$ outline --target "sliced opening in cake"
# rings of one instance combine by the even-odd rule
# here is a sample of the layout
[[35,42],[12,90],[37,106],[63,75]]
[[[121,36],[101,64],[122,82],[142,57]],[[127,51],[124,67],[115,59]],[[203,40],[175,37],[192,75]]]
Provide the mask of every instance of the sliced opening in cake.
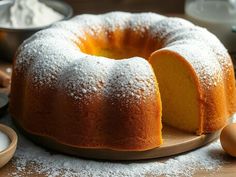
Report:
[[177,54],[170,51],[159,51],[161,52],[156,52],[150,57],[150,61],[152,65],[157,78],[161,95],[162,104],[163,108],[163,115],[162,119],[165,124],[184,130],[190,132],[198,132],[200,123],[199,117],[200,117],[199,95],[197,85],[197,81],[196,76],[190,65],[181,57]]

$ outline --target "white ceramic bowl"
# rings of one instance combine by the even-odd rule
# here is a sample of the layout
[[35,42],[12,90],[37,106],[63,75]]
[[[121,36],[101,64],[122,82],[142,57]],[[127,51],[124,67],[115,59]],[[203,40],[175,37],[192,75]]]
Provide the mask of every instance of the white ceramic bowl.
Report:
[[[42,29],[49,27],[50,25],[47,26],[42,27],[28,28],[18,29],[14,28],[0,27],[0,53],[1,59],[5,59],[11,62],[17,49],[22,42],[36,32]],[[45,3],[47,6],[62,14],[65,17],[61,20],[65,20],[71,18],[73,14],[73,11],[72,7],[64,2],[56,0],[41,0],[41,2]],[[11,0],[3,0],[5,1],[0,1],[0,10],[4,8],[8,8],[12,5],[13,1]]]
[[14,130],[7,126],[2,124],[0,124],[0,131],[1,131],[6,134],[9,138],[11,142],[9,146],[5,150],[0,152],[0,168],[7,164],[10,161],[14,154],[16,150],[18,138],[17,135]]

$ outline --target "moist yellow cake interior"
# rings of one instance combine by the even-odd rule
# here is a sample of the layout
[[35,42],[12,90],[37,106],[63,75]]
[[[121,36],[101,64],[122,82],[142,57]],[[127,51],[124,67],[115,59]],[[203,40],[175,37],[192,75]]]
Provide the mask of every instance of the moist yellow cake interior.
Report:
[[199,114],[200,114],[198,98],[197,85],[191,73],[191,67],[185,62],[178,57],[166,53],[161,55],[153,55],[151,58],[151,63],[155,72],[158,82],[161,95],[162,104],[163,108],[163,116],[162,118],[163,122],[174,127],[191,132],[196,132],[199,127]]

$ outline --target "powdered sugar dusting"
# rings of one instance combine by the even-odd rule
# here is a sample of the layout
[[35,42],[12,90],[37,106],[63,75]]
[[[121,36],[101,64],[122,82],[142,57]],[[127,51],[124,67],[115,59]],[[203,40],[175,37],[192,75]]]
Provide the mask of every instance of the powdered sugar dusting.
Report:
[[[60,76],[60,82],[58,79],[60,73],[69,73],[72,80],[82,81],[76,78],[76,74],[72,74],[72,68],[74,64],[83,65],[79,63],[89,59],[90,63],[86,62],[89,66],[84,67],[84,73],[88,72],[87,70],[91,69],[90,73],[94,71],[94,76],[89,76],[99,80],[99,77],[103,77],[101,82],[105,82],[110,74],[108,71],[113,72],[117,66],[117,71],[121,69],[123,64],[131,62],[133,66],[140,61],[134,59],[130,60],[118,61],[106,61],[106,58],[96,57],[82,53],[77,44],[80,44],[82,40],[86,41],[86,34],[93,36],[99,35],[103,31],[105,35],[109,31],[115,31],[118,27],[120,30],[131,29],[143,34],[148,31],[152,37],[159,43],[162,49],[169,49],[180,54],[193,66],[203,85],[209,88],[218,84],[223,76],[222,71],[226,72],[232,64],[226,50],[216,37],[203,28],[197,27],[188,21],[178,18],[169,18],[153,13],[140,13],[134,14],[122,12],[112,12],[107,14],[97,15],[92,15],[86,14],[77,16],[68,21],[60,22],[56,23],[50,28],[39,32],[34,35],[22,45],[18,52],[15,69],[26,73],[29,67],[29,73],[34,76],[34,81],[35,85],[54,82],[50,85],[55,87],[55,83],[62,82],[61,78],[69,76]],[[87,92],[83,89],[83,93],[99,91],[98,84],[86,85]],[[75,83],[73,87],[70,83],[66,83],[69,91],[71,91],[70,95],[75,95],[76,100],[80,97],[74,93]],[[91,68],[103,67],[103,72],[98,72]],[[99,58],[100,65],[93,61]],[[123,82],[127,88],[129,87],[128,82]],[[150,89],[150,84],[146,88],[144,83],[145,89]],[[143,66],[143,68],[149,69],[151,68]],[[125,78],[127,79],[131,82],[131,78]],[[141,75],[135,75],[141,78]],[[87,76],[83,73],[83,77]],[[125,72],[126,75],[130,72]],[[92,81],[86,84],[91,84]],[[75,73],[77,73],[74,66]],[[88,89],[90,87],[95,89]],[[151,76],[149,72],[149,77]]]
[[167,36],[171,33],[177,34],[176,33],[176,31],[179,30],[185,30],[194,26],[192,23],[186,20],[180,18],[170,17],[168,18],[164,18],[157,22],[152,24],[150,30],[150,34],[151,32],[152,37],[157,39],[157,41],[162,43],[162,46],[163,48],[168,44],[164,41],[168,39]]
[[136,99],[134,100],[141,100],[139,99],[145,100],[146,97],[150,97],[156,93],[157,92],[155,84],[155,77],[151,69],[151,67],[145,60],[141,58],[136,57],[126,60],[121,60],[118,64],[116,68],[115,66],[111,72],[112,76],[110,77],[109,78],[109,86],[106,88],[109,88],[106,94],[110,96],[121,97],[125,98],[125,102],[129,102],[129,100],[133,100],[130,98],[135,97]]
[[[47,65],[49,59],[54,60],[54,64],[58,65],[57,63],[65,62],[64,61],[65,59],[71,61],[76,55],[76,59],[81,53],[78,53],[78,49],[75,44],[75,36],[71,33],[62,29],[57,29],[51,28],[53,29],[47,29],[39,32],[34,35],[30,38],[24,42],[18,50],[18,52],[16,62],[14,69],[17,71],[28,71],[30,65],[36,62],[41,62],[42,65]],[[35,72],[41,72],[41,69],[47,69],[43,67],[39,67]],[[65,65],[61,66],[64,67]],[[53,67],[55,66],[50,66]]]
[[[77,45],[79,43],[79,39],[86,39],[84,31],[93,35],[101,30],[104,25],[111,30],[115,30],[118,27],[122,29],[126,27],[129,19],[132,15],[128,13],[117,12],[104,15],[100,15],[100,18],[93,15],[81,15],[76,17],[69,21],[57,23],[51,28],[38,32],[23,44],[19,50],[15,66],[16,74],[20,71],[22,71],[32,76],[32,81],[29,81],[36,87],[41,87],[46,83],[48,88],[53,88],[60,84],[60,89],[64,90],[72,97],[76,100],[95,92],[101,94],[113,96],[132,97],[136,100],[145,99],[145,97],[155,94],[156,85],[155,84],[155,77],[148,62],[140,58],[136,58],[117,61],[101,57],[96,57],[81,53]],[[152,19],[151,17],[157,17],[153,19],[162,18],[162,16],[150,13],[141,15],[135,15],[144,21],[144,19]],[[111,95],[110,91],[118,94]]]
[[[43,86],[45,83],[49,87],[54,87],[57,82],[58,75],[63,71],[65,66],[74,61],[77,57],[76,52],[70,48],[64,48],[63,45],[57,45],[61,42],[57,40],[51,41],[53,40],[49,41],[38,50],[37,52],[44,52],[50,50],[50,46],[54,44],[54,47],[58,49],[58,50],[59,51],[54,53],[49,51],[47,55],[38,55],[38,60],[35,60],[33,65],[30,68],[28,72],[32,77],[33,81],[31,82],[37,87]],[[64,41],[64,45],[69,45],[69,43],[65,42]],[[61,61],[56,59],[61,58]],[[69,58],[68,56],[69,53]]]
[[[220,63],[221,67],[226,73],[231,66],[232,65],[226,49],[216,36],[211,33],[205,29],[197,26],[193,26],[184,30],[180,28],[168,33],[166,37],[166,42],[165,40],[166,45],[171,44],[176,44],[176,41],[182,41],[182,43],[188,43],[189,47],[187,48],[191,48],[189,46],[193,44],[188,41],[195,41],[202,42],[201,50],[205,50],[207,49],[202,47],[206,46],[208,50],[213,51],[211,52],[214,56],[211,60],[215,60],[216,60]],[[205,56],[206,59],[210,61],[209,57]]]
[[[72,177],[76,176],[91,177],[99,176],[103,177],[110,176],[125,177],[146,176],[150,175],[157,176],[165,176],[169,177],[184,176],[192,176],[198,171],[209,171],[211,174],[218,171],[217,170],[224,164],[228,162],[224,159],[225,155],[220,145],[219,140],[204,147],[185,154],[180,155],[167,158],[168,159],[161,159],[126,162],[109,162],[88,160],[57,154],[52,154],[37,146],[32,143],[19,133],[19,141],[16,153],[13,162],[16,167],[17,171],[10,172],[10,176],[16,177],[24,176],[24,175],[37,173],[52,177],[61,176]],[[9,116],[5,116],[1,121],[3,123],[9,125],[14,128]],[[31,164],[35,168],[29,168]]]
[[[79,59],[66,68],[64,72],[60,75],[59,89],[61,89],[76,100],[81,100],[91,95],[91,94],[102,95],[107,98],[116,97],[120,97],[127,98],[127,101],[131,102],[130,101],[143,99],[156,93],[155,78],[150,66],[147,61],[141,58],[135,58],[124,60],[120,60],[118,61],[105,59],[102,57],[85,56],[84,58]],[[136,99],[128,99],[132,97]]]
[[[203,43],[196,41],[178,41],[176,45],[173,43],[169,46],[164,49],[166,49],[171,50],[176,52],[182,56],[191,64],[197,75],[202,85],[207,89],[209,89],[216,86],[217,84],[221,82],[223,78],[223,74],[219,63],[215,58],[215,55],[207,50],[208,46]],[[191,44],[195,44],[191,46],[191,49],[195,51],[196,52],[189,52],[189,45]]]

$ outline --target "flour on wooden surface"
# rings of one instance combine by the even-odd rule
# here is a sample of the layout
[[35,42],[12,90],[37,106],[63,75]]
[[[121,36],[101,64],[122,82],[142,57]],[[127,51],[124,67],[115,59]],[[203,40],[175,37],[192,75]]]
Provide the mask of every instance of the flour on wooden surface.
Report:
[[[169,157],[168,159],[159,159],[138,161],[120,162],[113,162],[99,161],[87,160],[64,155],[49,153],[44,149],[35,145],[25,138],[25,137],[18,133],[19,137],[18,147],[13,162],[17,169],[16,171],[9,174],[11,176],[18,177],[22,174],[26,175],[33,173],[27,168],[31,165],[35,166],[34,170],[39,174],[44,174],[51,177],[61,176],[62,175],[68,177],[80,176],[85,177],[105,177],[109,176],[126,177],[146,176],[147,175],[160,176],[160,175],[169,177],[176,176],[191,176],[195,174],[195,172],[199,170],[208,171],[212,173],[216,172],[225,163],[227,163],[224,158],[225,154],[220,145],[219,140],[199,149],[183,154],[176,156]],[[4,123],[9,125],[14,128],[8,115],[1,120]],[[236,120],[235,116],[233,120]]]

